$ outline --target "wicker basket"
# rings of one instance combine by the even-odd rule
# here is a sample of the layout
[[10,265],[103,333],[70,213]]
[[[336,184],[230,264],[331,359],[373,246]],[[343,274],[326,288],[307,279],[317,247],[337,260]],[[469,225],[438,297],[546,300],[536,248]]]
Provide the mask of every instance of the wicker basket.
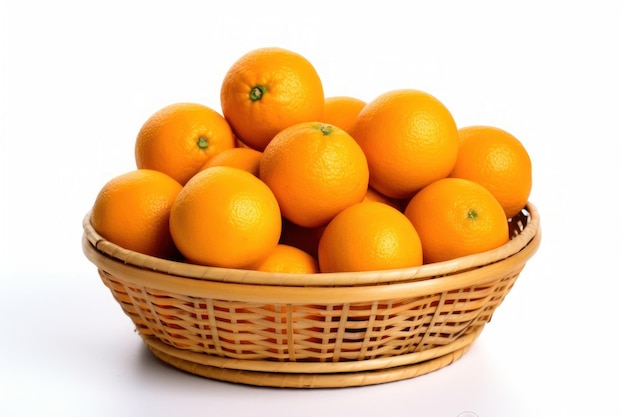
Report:
[[530,204],[510,222],[510,242],[494,250],[445,262],[398,270],[356,273],[312,274],[273,274],[261,272],[207,267],[163,260],[126,250],[104,239],[91,228],[88,213],[84,219],[83,250],[88,259],[96,265],[102,280],[134,325],[151,352],[162,361],[182,370],[213,379],[254,385],[284,387],[341,387],[377,384],[415,377],[444,367],[461,357],[470,347],[512,287],[526,262],[536,251],[540,242],[539,216],[534,206]]

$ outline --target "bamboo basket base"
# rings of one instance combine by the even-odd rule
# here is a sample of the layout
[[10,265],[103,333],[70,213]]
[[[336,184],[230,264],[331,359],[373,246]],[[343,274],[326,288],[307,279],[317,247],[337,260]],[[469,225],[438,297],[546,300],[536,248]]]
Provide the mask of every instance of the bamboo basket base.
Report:
[[232,360],[180,350],[164,343],[153,337],[143,337],[146,346],[157,359],[177,369],[206,378],[240,384],[282,388],[336,388],[374,385],[414,378],[446,367],[461,358],[471,347],[483,329],[484,325],[465,335],[454,342],[439,348],[431,349],[428,354],[431,359],[419,360],[424,355],[414,354],[404,361],[397,357],[392,359],[390,365],[395,361],[401,363],[414,359],[418,361],[379,369],[359,370],[344,362],[324,365],[337,365],[336,372],[329,371],[323,372],[312,372],[311,369],[325,369],[317,364],[257,361],[264,370],[249,370],[256,367],[249,361]]

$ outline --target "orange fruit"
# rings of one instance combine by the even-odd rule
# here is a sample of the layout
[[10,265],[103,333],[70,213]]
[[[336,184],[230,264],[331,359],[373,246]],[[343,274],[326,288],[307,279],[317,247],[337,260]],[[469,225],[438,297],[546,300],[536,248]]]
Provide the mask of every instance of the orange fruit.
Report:
[[267,146],[261,158],[259,176],[271,189],[279,202],[283,216],[292,222],[304,227],[319,227],[327,223],[343,209],[363,199],[368,187],[368,170],[366,157],[354,139],[344,131],[334,126],[317,122],[305,122],[288,127],[277,134]]
[[235,140],[231,128],[223,117],[213,109],[198,103],[174,103],[159,110],[150,116],[145,122],[138,133],[135,144],[135,157],[137,167],[157,170],[166,173],[183,185],[191,178],[209,158],[221,151],[235,146]]
[[313,256],[302,250],[295,247],[283,244],[278,244],[270,254],[262,261],[257,264],[252,268],[259,271],[283,273],[300,273],[311,274],[319,272],[317,261]]
[[354,124],[359,113],[366,104],[366,102],[357,98],[348,96],[334,96],[325,98],[323,114],[319,121],[337,126],[344,130],[348,131]]
[[508,223],[504,210],[493,195],[483,186],[473,181],[457,178],[445,178],[436,181],[419,191],[409,202],[405,210],[405,214],[414,226],[421,239],[425,263],[440,262],[497,248],[509,240]]
[[173,239],[181,254],[188,260],[194,263],[212,266],[235,268],[245,268],[268,256],[278,243],[281,231],[281,218],[279,206],[270,189],[258,178],[249,172],[233,167],[216,166],[205,169],[190,179],[182,189],[172,206],[170,218],[170,228]]
[[384,203],[370,201],[357,203],[345,209],[330,221],[323,233],[320,240],[318,252],[318,259],[321,272],[350,272],[393,269],[417,266],[421,265],[423,261],[421,239],[409,220],[403,213]]
[[393,207],[398,210],[401,210],[402,206],[400,200],[390,198],[380,193],[374,189],[369,187],[364,197],[363,201],[375,201],[384,203],[389,205]]
[[321,80],[314,66],[304,57],[294,52],[281,48],[269,47],[252,50],[240,57],[228,70],[223,80],[220,94],[222,111],[238,138],[248,146],[261,151],[278,132],[290,126],[301,122],[318,120],[322,115],[324,107],[324,94]]
[[458,147],[458,131],[454,120],[448,109],[438,99],[427,93],[417,90],[403,89],[386,92],[366,104],[359,114],[353,127],[349,132],[364,150],[368,160],[370,172],[370,185],[379,192],[389,197],[402,199],[410,196],[428,184],[438,179],[448,176],[455,163]]
[[245,170],[258,177],[259,165],[262,153],[253,149],[245,147],[236,147],[223,150],[212,157],[206,162],[203,165],[200,169],[201,170],[214,166],[229,166]]
[[490,126],[470,126],[459,129],[459,150],[456,163],[450,175],[452,177],[464,178],[472,180],[484,186],[493,194],[503,207],[508,218],[512,217],[526,206],[532,187],[532,166],[530,157],[522,143],[515,136],[504,130]]
[[100,189],[93,205],[90,218],[94,230],[108,240],[126,249],[161,258],[172,258],[177,257],[177,252],[170,234],[169,223],[170,208],[183,187],[174,179],[159,171],[144,169],[139,169],[122,174],[110,180]]

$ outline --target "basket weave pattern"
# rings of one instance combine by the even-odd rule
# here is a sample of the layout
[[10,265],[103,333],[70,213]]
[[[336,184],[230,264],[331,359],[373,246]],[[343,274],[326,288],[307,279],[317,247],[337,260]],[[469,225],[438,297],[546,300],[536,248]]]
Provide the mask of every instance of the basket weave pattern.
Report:
[[[507,245],[494,251],[448,262],[403,270],[353,274],[313,274],[316,276],[278,275],[249,271],[225,270],[156,259],[119,248],[98,235],[85,216],[83,248],[88,258],[96,264],[101,278],[148,346],[158,357],[179,367],[200,374],[199,367],[285,374],[317,374],[350,373],[395,368],[446,357],[434,369],[446,365],[461,356],[478,335],[513,286],[524,266],[539,244],[538,214],[530,204],[510,224],[511,239]],[[387,377],[393,380],[408,376],[404,374]],[[408,377],[431,370],[409,372]],[[234,380],[230,375],[218,379]]]
[[104,283],[109,287],[127,315],[132,319],[142,336],[155,337],[163,342],[181,349],[238,359],[264,359],[284,361],[329,361],[362,360],[422,351],[437,346],[445,345],[489,321],[495,309],[502,301],[517,278],[519,271],[480,286],[448,291],[431,295],[358,303],[279,305],[194,297],[182,294],[165,293],[157,289],[129,286],[104,271],[100,271]]

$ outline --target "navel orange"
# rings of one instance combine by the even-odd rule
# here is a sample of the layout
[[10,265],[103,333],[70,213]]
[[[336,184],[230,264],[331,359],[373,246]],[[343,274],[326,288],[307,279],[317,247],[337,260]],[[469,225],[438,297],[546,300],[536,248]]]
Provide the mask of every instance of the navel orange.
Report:
[[135,146],[135,157],[137,167],[157,170],[166,173],[183,185],[191,178],[209,158],[221,151],[235,146],[235,139],[229,125],[223,117],[213,109],[198,103],[174,103],[159,110],[150,116],[142,126],[137,136]]
[[441,101],[429,94],[418,90],[404,89],[385,92],[366,104],[361,111],[349,132],[359,144],[367,156],[370,172],[370,186],[388,197],[402,199],[410,196],[433,181],[448,176],[455,163],[458,147],[458,133],[456,123],[450,112]]
[[305,122],[288,127],[277,134],[267,146],[261,158],[259,176],[270,188],[278,200],[283,216],[292,222],[305,227],[319,227],[327,223],[343,209],[363,199],[368,188],[368,170],[366,157],[356,141],[343,130],[334,126],[317,122]]
[[169,218],[171,207],[182,187],[176,180],[159,171],[144,169],[138,169],[120,175],[110,180],[101,188],[94,202],[90,217],[91,223],[95,231],[108,240],[126,249],[161,258],[169,259],[179,257],[170,234],[169,223]]
[[507,242],[509,238],[508,222],[504,211],[494,196],[483,186],[473,181],[457,178],[444,178],[430,184],[418,192],[409,202],[405,210],[405,214],[414,226],[421,239],[425,263],[440,262],[493,249]]
[[454,177],[470,179],[484,186],[493,194],[503,207],[508,218],[512,217],[526,206],[532,187],[532,166],[530,157],[522,143],[514,136],[505,130],[491,126],[469,126],[459,129],[459,150],[456,162],[450,176]]
[[422,247],[420,237],[407,217],[403,213],[384,203],[370,201],[357,203],[345,209],[332,219],[325,229],[320,240],[318,252],[318,259],[321,272],[351,272],[377,270],[384,270],[417,266],[423,263]]
[[301,122],[316,121],[321,117],[324,107],[324,94],[321,80],[314,66],[302,55],[282,48],[269,47],[251,50],[238,59],[227,72],[223,80],[220,94],[222,111],[238,138],[248,146],[261,151],[278,132],[290,126]]
[[235,268],[246,268],[268,256],[278,243],[281,231],[281,216],[278,204],[270,189],[258,178],[249,172],[233,167],[215,166],[201,171],[189,180],[173,203],[170,218],[170,229],[174,242],[184,257],[194,263],[212,266]]

